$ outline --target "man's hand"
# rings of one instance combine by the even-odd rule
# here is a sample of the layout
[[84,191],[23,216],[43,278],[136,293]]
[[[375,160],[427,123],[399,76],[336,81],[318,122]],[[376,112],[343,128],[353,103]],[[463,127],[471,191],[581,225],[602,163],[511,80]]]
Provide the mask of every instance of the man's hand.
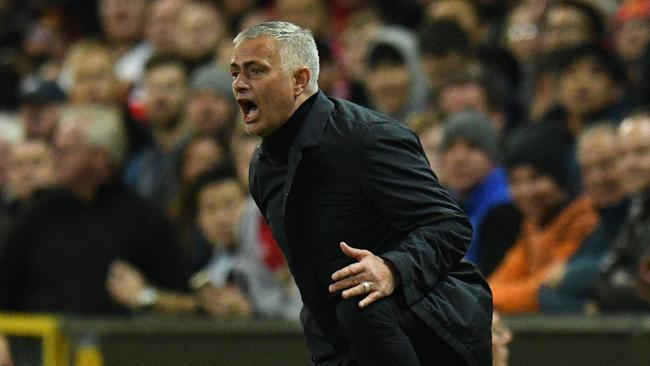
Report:
[[359,302],[359,306],[363,308],[382,298],[389,296],[397,286],[396,276],[393,269],[392,264],[377,256],[367,250],[363,250],[350,247],[344,242],[340,242],[341,249],[347,256],[357,260],[358,262],[347,266],[337,271],[332,275],[332,280],[337,281],[328,287],[331,294],[343,290],[342,297],[346,299],[350,297],[368,295]]
[[14,365],[8,340],[7,339],[4,335],[0,335],[0,366],[12,366]]
[[133,309],[138,309],[141,305],[138,300],[138,295],[147,287],[147,283],[144,277],[136,267],[122,260],[115,260],[110,266],[106,282],[107,289],[112,299],[120,304],[125,305]]

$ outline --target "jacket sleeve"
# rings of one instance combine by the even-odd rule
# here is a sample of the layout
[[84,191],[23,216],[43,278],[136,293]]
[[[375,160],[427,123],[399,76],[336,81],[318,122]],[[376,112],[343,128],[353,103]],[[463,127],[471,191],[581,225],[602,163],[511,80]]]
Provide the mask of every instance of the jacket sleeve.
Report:
[[419,141],[414,133],[405,127],[394,123],[386,122],[378,122],[373,125],[361,139],[360,146],[362,150],[359,167],[362,189],[381,215],[387,219],[391,227],[404,235],[403,239],[386,252],[379,254],[394,265],[398,273],[403,293],[408,304],[415,302],[431,289],[441,277],[452,269],[464,256],[471,237],[471,226],[468,219],[441,186],[430,168]]

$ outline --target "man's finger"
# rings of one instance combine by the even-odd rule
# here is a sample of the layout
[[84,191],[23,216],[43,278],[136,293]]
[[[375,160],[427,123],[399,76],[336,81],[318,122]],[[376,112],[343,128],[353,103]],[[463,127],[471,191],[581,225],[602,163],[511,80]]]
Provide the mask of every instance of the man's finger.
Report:
[[330,293],[334,293],[343,290],[354,287],[354,286],[358,285],[364,281],[362,280],[356,276],[351,276],[343,279],[330,285],[329,288]]
[[340,246],[342,250],[347,256],[355,259],[360,261],[362,259],[372,253],[368,252],[370,251],[354,248],[348,245],[344,242],[340,242]]
[[378,300],[386,296],[384,294],[379,291],[373,291],[367,296],[362,300],[358,304],[360,308],[364,308],[368,306]]
[[[352,297],[365,295],[370,294],[367,290],[366,285],[365,287],[362,281],[359,285],[350,288],[342,292],[341,296],[346,299]],[[372,293],[372,289],[371,291],[370,293]]]
[[336,281],[341,280],[348,277],[356,275],[364,271],[365,268],[363,264],[359,263],[354,263],[347,266],[337,271],[331,276],[332,280]]

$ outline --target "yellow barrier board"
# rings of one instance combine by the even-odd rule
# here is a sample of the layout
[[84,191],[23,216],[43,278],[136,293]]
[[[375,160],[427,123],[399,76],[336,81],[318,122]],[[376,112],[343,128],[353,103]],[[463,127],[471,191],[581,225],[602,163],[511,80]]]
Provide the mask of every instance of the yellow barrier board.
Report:
[[43,366],[68,366],[68,343],[59,329],[59,321],[56,316],[46,315],[16,314],[10,313],[0,313],[0,334],[11,336],[37,337],[42,339],[43,353]]

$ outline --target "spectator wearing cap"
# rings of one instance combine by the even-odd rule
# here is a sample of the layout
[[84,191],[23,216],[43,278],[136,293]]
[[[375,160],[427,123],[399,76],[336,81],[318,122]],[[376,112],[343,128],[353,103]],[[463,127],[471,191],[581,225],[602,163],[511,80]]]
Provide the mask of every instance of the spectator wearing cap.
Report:
[[505,158],[510,186],[514,202],[523,215],[521,230],[519,236],[502,261],[488,279],[492,291],[495,310],[507,313],[539,312],[538,291],[551,268],[568,260],[582,244],[585,238],[596,226],[598,218],[590,199],[586,197],[572,198],[567,178],[567,165],[563,163],[564,152],[570,147],[563,132],[550,125],[533,125],[519,131],[511,137]]
[[190,91],[187,104],[187,118],[191,129],[198,134],[215,138],[222,146],[223,150],[227,152],[229,148],[229,144],[235,127],[238,109],[232,94],[232,78],[229,72],[211,64],[198,69],[192,74],[190,82]]
[[26,84],[21,95],[20,119],[25,139],[39,139],[50,142],[53,138],[57,121],[60,116],[63,107],[67,100],[67,95],[57,83],[53,81],[46,81],[33,79]]
[[445,179],[444,183],[471,221],[473,228],[473,237],[466,255],[467,259],[477,265],[484,275],[489,275],[519,234],[520,213],[513,207],[505,170],[500,164],[500,153],[497,142],[497,133],[487,118],[477,112],[467,111],[452,115],[445,123],[440,144],[441,160],[441,172]]

